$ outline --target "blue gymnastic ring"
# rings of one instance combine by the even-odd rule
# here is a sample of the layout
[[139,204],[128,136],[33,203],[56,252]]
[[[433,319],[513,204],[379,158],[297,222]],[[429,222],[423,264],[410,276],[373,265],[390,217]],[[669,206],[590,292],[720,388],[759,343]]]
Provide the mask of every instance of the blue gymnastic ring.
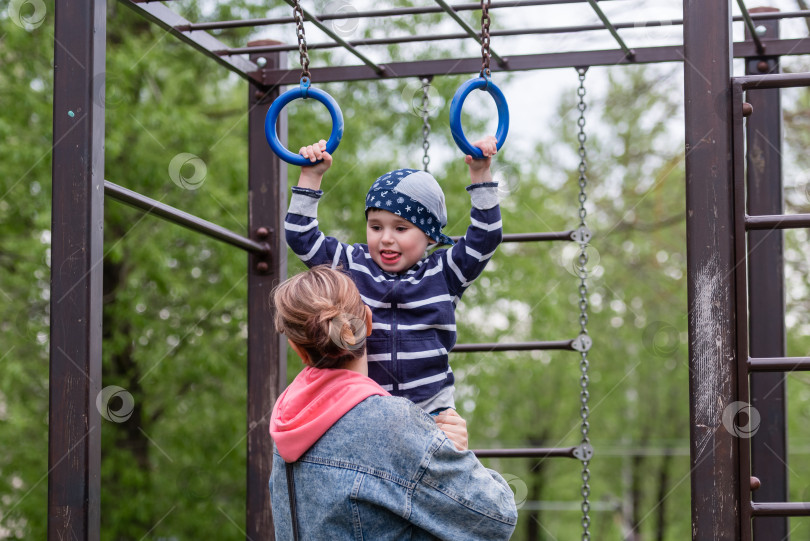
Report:
[[486,159],[480,149],[471,145],[464,135],[461,120],[461,114],[464,102],[469,94],[476,89],[484,89],[492,96],[497,106],[499,122],[496,134],[497,144],[497,149],[500,150],[506,138],[509,127],[509,113],[506,98],[499,88],[487,77],[480,76],[470,80],[461,85],[454,95],[450,107],[450,126],[452,135],[457,145],[466,155],[470,155],[475,159]]
[[277,98],[271,105],[265,118],[265,133],[267,141],[271,148],[278,157],[288,163],[299,166],[312,166],[321,161],[313,162],[299,154],[294,154],[283,146],[278,137],[276,130],[276,123],[279,115],[284,107],[293,100],[300,98],[312,98],[324,104],[329,112],[332,120],[332,131],[326,145],[326,152],[332,154],[337,148],[342,138],[344,130],[344,122],[341,110],[337,103],[328,93],[309,86],[309,81],[303,81],[299,87],[287,91]]

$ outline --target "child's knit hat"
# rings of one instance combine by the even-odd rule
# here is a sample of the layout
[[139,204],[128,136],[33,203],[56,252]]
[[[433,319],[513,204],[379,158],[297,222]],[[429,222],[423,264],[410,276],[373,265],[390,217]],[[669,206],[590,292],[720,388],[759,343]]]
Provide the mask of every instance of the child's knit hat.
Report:
[[386,210],[411,222],[433,240],[440,244],[454,245],[453,240],[442,232],[442,228],[447,225],[447,214],[444,195],[440,186],[433,176],[424,171],[412,169],[399,169],[380,176],[368,191],[365,209],[367,214],[370,208]]

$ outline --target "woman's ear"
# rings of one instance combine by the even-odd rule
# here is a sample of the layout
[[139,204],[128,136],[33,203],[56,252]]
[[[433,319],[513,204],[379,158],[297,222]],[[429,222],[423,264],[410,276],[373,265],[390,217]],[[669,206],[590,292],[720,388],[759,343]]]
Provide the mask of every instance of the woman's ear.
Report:
[[290,346],[301,359],[304,364],[310,365],[310,359],[307,353],[304,348],[288,339],[286,340]]
[[371,335],[372,331],[372,312],[369,306],[366,305],[365,308],[366,312],[365,316],[366,330],[366,334],[367,336]]

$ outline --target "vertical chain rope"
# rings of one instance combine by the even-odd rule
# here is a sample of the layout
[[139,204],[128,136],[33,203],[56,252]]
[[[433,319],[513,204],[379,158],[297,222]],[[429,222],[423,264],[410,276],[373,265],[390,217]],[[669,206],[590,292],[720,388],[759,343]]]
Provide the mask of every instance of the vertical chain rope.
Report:
[[311,76],[308,68],[310,61],[308,55],[304,26],[304,14],[299,1],[295,1],[294,6],[294,16],[296,24],[298,44],[300,59],[300,63],[302,67],[301,79],[305,77],[309,80],[311,80]]
[[[581,495],[583,499],[581,504],[583,533],[581,540],[590,541],[590,500],[590,476],[589,465],[592,454],[589,437],[589,404],[588,347],[583,347],[580,351],[581,356],[580,365],[580,395],[581,439],[582,482]],[[580,231],[588,231],[585,222],[587,212],[585,206],[587,198],[586,192],[587,184],[587,157],[585,145],[587,138],[585,131],[585,115],[586,106],[584,98],[586,93],[584,84],[587,68],[577,68],[580,84],[577,90],[579,116],[577,120],[580,164],[579,162],[579,205]],[[587,267],[588,259],[587,248],[590,235],[579,237],[580,250],[577,269],[579,278],[580,336],[583,342],[590,343],[587,330],[588,316],[588,289],[587,285],[588,271]]]
[[481,12],[482,10],[481,25],[482,29],[481,34],[481,42],[482,62],[481,75],[488,77],[491,75],[490,66],[490,36],[489,32],[491,19],[488,12],[491,4],[491,0],[481,0]]
[[422,130],[423,140],[422,145],[424,153],[422,159],[424,172],[428,172],[429,162],[430,164],[429,149],[430,147],[429,136],[431,132],[431,128],[429,120],[429,94],[431,79],[428,77],[421,78],[423,95],[422,96],[421,111],[423,123]]

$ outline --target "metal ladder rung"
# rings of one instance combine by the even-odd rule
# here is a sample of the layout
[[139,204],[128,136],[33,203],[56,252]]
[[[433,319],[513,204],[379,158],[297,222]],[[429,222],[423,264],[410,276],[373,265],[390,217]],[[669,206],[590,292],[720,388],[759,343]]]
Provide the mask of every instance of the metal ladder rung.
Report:
[[752,516],[810,516],[810,502],[751,502]]
[[524,242],[543,241],[572,240],[572,235],[576,232],[573,230],[566,231],[533,233],[503,234],[503,242]]
[[565,447],[563,448],[534,448],[512,449],[487,449],[473,450],[473,453],[479,458],[550,458],[555,457],[572,458],[576,458],[574,454],[578,447]]
[[810,227],[810,214],[794,214],[792,215],[769,215],[745,216],[745,226],[746,230],[761,230],[784,229]]
[[804,371],[810,371],[810,357],[775,357],[771,358],[749,358],[747,364],[749,372],[781,372]]
[[[577,230],[566,230],[568,231],[547,232],[525,233],[503,234],[502,243],[531,242],[554,241],[564,240],[569,241],[573,240],[572,236]],[[451,237],[456,243],[461,237],[459,236],[453,236]]]
[[549,350],[574,350],[574,344],[575,340],[562,340],[560,341],[543,341],[508,343],[484,343],[456,344],[451,352],[455,353],[470,352],[514,351]]

